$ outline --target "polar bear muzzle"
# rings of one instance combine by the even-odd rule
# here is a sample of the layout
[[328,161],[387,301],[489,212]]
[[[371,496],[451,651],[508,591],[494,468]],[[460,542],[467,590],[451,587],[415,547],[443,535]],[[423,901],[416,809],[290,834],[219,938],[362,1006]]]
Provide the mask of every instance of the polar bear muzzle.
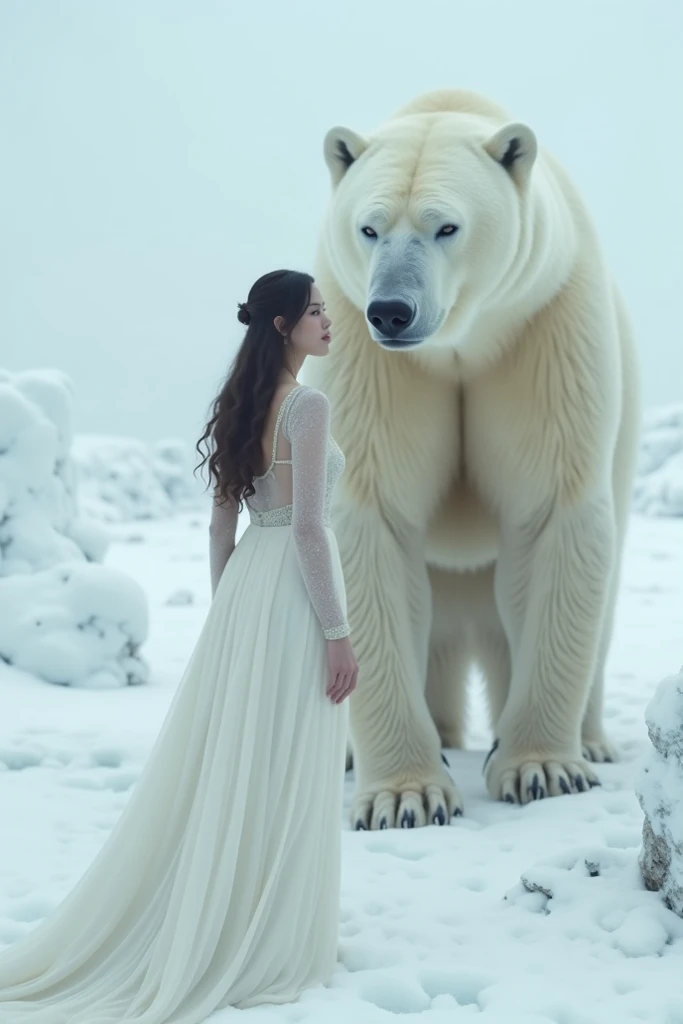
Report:
[[404,349],[421,344],[439,329],[443,319],[436,308],[427,282],[429,278],[429,254],[423,240],[408,231],[390,235],[379,243],[372,265],[367,296],[366,317],[370,333],[374,340],[387,349]]

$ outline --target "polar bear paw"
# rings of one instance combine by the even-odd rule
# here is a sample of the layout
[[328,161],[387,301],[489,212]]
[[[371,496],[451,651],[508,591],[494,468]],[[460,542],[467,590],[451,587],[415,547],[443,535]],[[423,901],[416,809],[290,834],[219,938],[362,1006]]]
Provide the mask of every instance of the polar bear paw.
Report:
[[488,791],[493,798],[514,804],[525,804],[544,798],[585,792],[602,784],[586,760],[580,757],[568,757],[566,753],[541,756],[533,753],[515,756],[507,755],[496,742],[485,762],[485,772]]
[[596,738],[591,738],[584,736],[582,741],[583,753],[584,759],[590,762],[597,763],[609,763],[616,762],[619,758],[615,747],[603,736]]
[[431,778],[383,782],[363,787],[357,794],[353,802],[351,815],[352,827],[358,830],[375,830],[393,828],[414,828],[429,825],[447,825],[453,817],[463,815],[463,804],[460,792],[446,772]]

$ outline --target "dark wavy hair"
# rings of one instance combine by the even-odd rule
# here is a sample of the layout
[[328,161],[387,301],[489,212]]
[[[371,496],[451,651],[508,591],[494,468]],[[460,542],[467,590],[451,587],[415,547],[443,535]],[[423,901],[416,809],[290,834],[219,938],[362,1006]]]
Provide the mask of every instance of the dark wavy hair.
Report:
[[[238,320],[247,327],[245,337],[215,400],[204,432],[195,446],[202,459],[193,472],[200,470],[208,460],[209,476],[207,487],[214,481],[215,500],[220,504],[232,498],[241,512],[244,499],[255,493],[252,480],[267,468],[263,464],[262,437],[266,420],[282,369],[285,365],[286,341],[308,308],[313,280],[310,274],[289,270],[277,270],[258,279],[251,288],[246,303],[238,303]],[[273,323],[279,315],[285,321],[281,333]],[[202,443],[208,452],[203,454]]]

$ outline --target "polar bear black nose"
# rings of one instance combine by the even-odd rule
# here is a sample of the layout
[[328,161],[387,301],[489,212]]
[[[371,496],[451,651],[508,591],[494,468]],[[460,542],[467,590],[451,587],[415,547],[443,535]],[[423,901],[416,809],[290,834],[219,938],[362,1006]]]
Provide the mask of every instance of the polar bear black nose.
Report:
[[367,310],[367,319],[380,334],[387,338],[395,338],[401,335],[412,322],[415,314],[413,307],[404,301],[397,299],[390,300],[376,300],[370,303]]

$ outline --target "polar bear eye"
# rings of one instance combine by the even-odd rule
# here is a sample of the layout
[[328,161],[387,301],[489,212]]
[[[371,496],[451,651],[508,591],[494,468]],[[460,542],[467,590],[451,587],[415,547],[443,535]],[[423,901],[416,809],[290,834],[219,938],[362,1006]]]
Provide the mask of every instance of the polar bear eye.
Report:
[[458,225],[452,224],[446,224],[439,229],[436,236],[437,238],[442,237],[447,237],[455,235],[459,229]]
[[377,234],[375,230],[368,226],[361,227],[361,233],[365,235],[368,238],[373,239],[377,239]]

